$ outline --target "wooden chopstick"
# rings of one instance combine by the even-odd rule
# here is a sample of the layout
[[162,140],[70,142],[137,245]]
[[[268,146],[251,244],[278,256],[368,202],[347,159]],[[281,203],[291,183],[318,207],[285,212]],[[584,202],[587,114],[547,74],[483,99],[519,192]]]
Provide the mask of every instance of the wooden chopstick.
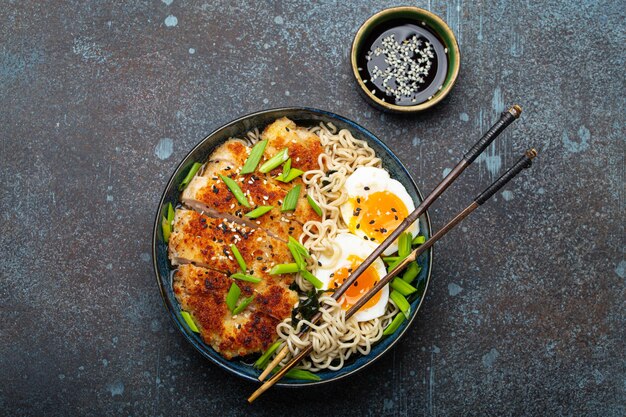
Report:
[[[522,110],[519,105],[514,105],[502,113],[499,119],[463,157],[452,170],[421,203],[363,262],[333,294],[333,299],[338,300],[365,270],[411,225],[427,210],[430,206],[479,155],[514,121],[520,117]],[[259,381],[263,381],[280,362],[287,356],[289,349],[286,344],[258,377]],[[322,316],[319,312],[311,318],[311,323],[317,323]],[[303,336],[309,329],[305,328],[299,335]]]
[[[508,170],[484,191],[469,205],[459,213],[455,217],[423,244],[411,252],[408,256],[356,302],[346,313],[346,320],[353,315],[378,292],[404,269],[408,263],[416,260],[418,256],[422,254],[476,209],[486,201],[523,170],[528,168],[532,165],[532,161],[537,155],[536,149],[530,149]],[[262,394],[270,388],[305,357],[312,351],[312,345],[310,344],[294,357],[271,378],[260,387],[248,398],[248,402],[251,403]]]

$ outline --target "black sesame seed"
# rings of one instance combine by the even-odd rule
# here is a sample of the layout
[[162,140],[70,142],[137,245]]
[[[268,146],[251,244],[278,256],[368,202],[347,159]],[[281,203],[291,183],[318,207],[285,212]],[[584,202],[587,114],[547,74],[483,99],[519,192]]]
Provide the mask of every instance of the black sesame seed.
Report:
[[231,169],[230,165],[229,167],[228,165],[225,169],[225,171],[227,171]]
[[368,186],[364,187],[365,192],[366,191],[369,191],[370,189],[370,187],[366,187]]
[[397,220],[398,220],[398,216],[394,216],[394,219]]
[[322,265],[322,264],[319,260],[317,263],[320,268]]
[[375,220],[371,220],[369,223],[370,225],[375,223]]
[[391,210],[393,212],[397,212],[397,210],[396,209],[392,207]]
[[358,196],[357,198],[357,203],[360,204],[361,202],[360,198]]
[[360,228],[360,224],[357,224],[356,227],[356,229],[359,229]]
[[260,257],[255,258],[259,261],[261,261],[263,258],[259,256]]

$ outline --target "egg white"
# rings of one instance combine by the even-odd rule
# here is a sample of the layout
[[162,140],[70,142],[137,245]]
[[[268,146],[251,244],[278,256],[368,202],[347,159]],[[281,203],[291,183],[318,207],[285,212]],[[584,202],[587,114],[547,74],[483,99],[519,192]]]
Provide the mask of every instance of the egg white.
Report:
[[[410,214],[415,208],[414,202],[403,185],[399,181],[392,179],[387,171],[381,168],[369,167],[358,167],[345,181],[344,188],[350,199],[355,199],[358,197],[365,198],[373,193],[386,191],[398,197],[404,204]],[[353,202],[349,200],[341,205],[340,209],[342,217],[345,223],[349,225],[353,217],[355,206]],[[398,243],[396,239],[383,253],[385,255],[390,255],[398,251]],[[416,236],[419,232],[419,222],[415,221],[406,231],[411,233],[412,236]],[[360,228],[353,232],[362,238],[367,236]]]
[[[352,255],[364,259],[371,254],[377,245],[371,242],[350,233],[343,233],[337,235],[332,241],[334,245],[339,253],[335,253],[333,257],[324,255],[319,258],[320,265],[313,271],[315,276],[323,283],[323,289],[328,289],[332,279],[331,274],[340,269],[345,267],[349,268],[351,264],[347,259]],[[373,306],[366,309],[361,308],[354,316],[358,322],[367,321],[382,316],[385,312],[389,297],[389,285],[386,285],[380,292],[380,297],[377,303]],[[386,270],[382,260],[379,258],[372,264],[379,276],[379,278],[383,278],[386,274]]]

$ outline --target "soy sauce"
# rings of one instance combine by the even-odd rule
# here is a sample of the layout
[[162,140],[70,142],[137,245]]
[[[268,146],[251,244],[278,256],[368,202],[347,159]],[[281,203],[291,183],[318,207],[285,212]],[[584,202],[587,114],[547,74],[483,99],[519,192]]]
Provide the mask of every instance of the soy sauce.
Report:
[[389,103],[402,106],[410,106],[422,103],[430,99],[441,89],[446,77],[448,64],[447,50],[437,35],[421,22],[417,22],[413,20],[392,20],[375,29],[365,41],[362,49],[363,53],[358,57],[357,62],[362,79],[369,91],[378,98]]

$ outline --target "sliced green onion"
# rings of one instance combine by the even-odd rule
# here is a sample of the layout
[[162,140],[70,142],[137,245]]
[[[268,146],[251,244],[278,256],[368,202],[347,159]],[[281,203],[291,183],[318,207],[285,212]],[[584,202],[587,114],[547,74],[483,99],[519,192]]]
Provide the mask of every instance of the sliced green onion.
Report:
[[267,161],[260,167],[259,171],[262,173],[267,173],[271,171],[276,168],[284,162],[289,158],[288,154],[288,150],[289,149],[285,148],[282,150]]
[[323,283],[316,277],[311,273],[305,269],[306,270],[301,270],[300,272],[303,278],[311,283],[316,289],[320,289],[323,285]]
[[171,203],[168,203],[167,210],[167,219],[171,222],[173,222],[175,216],[175,212]]
[[417,289],[405,281],[401,278],[397,277],[391,283],[391,287],[395,290],[397,291],[405,297],[417,291]]
[[303,256],[308,259],[308,258],[312,258],[307,248],[303,246],[300,242],[291,236],[289,236],[288,240],[290,241],[301,254]]
[[402,294],[395,290],[390,293],[389,297],[393,300],[396,305],[403,313],[406,318],[410,318],[409,317],[411,310],[411,309],[410,305],[406,299]]
[[237,183],[232,179],[224,175],[220,175],[220,177],[224,182],[230,190],[239,203],[244,206],[249,208],[251,207],[245,195]]
[[307,199],[309,204],[315,212],[317,214],[320,216],[322,216],[322,211],[318,204],[315,201],[308,193],[307,195]]
[[171,235],[171,223],[164,215],[162,218],[161,227],[162,225],[163,238],[165,243],[168,243],[170,235]]
[[199,333],[199,330],[197,326],[189,313],[185,311],[181,311],[181,317],[183,318],[187,325],[190,329],[191,330],[196,333]]
[[202,166],[202,164],[197,162],[195,162],[191,167],[185,178],[183,180],[179,185],[178,189],[181,191],[189,184],[195,175],[199,170]]
[[286,162],[285,162],[283,166],[282,177],[285,178],[289,175],[290,169],[291,171],[292,162],[291,158],[288,158]]
[[234,309],[232,314],[235,315],[236,315],[243,311],[253,300],[255,296],[254,295],[250,295],[252,296],[246,298]]
[[292,242],[288,242],[287,245],[294,259],[297,266],[298,266],[299,270],[304,270],[306,267],[306,263],[302,257],[302,255],[299,250]]
[[321,379],[319,376],[309,371],[298,369],[290,369],[284,376],[287,378],[299,380],[320,381]]
[[230,311],[232,311],[235,309],[237,301],[241,293],[241,291],[239,287],[233,282],[227,294],[226,299],[226,303]]
[[302,170],[296,168],[292,168],[287,176],[284,175],[284,173],[277,176],[276,180],[286,183],[290,182],[304,173]]
[[267,365],[269,361],[269,359],[282,343],[282,340],[278,340],[272,344],[254,364],[253,366],[258,369],[264,369]]
[[269,273],[270,275],[274,275],[290,273],[295,273],[299,271],[300,269],[296,263],[289,263],[285,264],[280,264],[276,265],[271,269]]
[[401,258],[397,256],[390,256],[388,257],[383,257],[382,259],[384,263],[388,264],[388,265],[398,261]]
[[413,245],[420,245],[425,243],[426,239],[426,237],[422,235],[419,235],[415,237],[412,242]]
[[240,174],[248,174],[254,172],[261,159],[266,146],[268,141],[267,140],[263,140],[256,143],[252,149],[245,163],[240,172]]
[[237,248],[234,244],[230,244],[230,248],[241,270],[245,273],[247,269],[247,266],[241,254]]
[[405,258],[406,257],[397,257],[397,259],[389,264],[387,268],[387,271],[390,272],[398,266]]
[[411,250],[411,234],[409,233],[402,233],[399,238],[398,241],[398,256],[402,258],[404,258],[410,254]]
[[249,212],[244,215],[252,219],[255,219],[265,214],[273,209],[273,206],[258,206],[258,207]]
[[281,211],[290,211],[295,210],[300,193],[301,185],[297,185],[289,191],[285,197]]
[[404,314],[398,313],[394,318],[390,324],[384,329],[383,334],[383,335],[387,336],[393,334],[400,326],[403,322],[404,322],[405,318]]
[[242,273],[235,273],[230,276],[231,278],[253,283],[258,283],[262,281],[262,279],[251,275],[249,275]]
[[412,283],[417,276],[418,276],[420,271],[421,271],[421,267],[416,263],[418,262],[411,262],[407,267],[403,276],[402,275],[402,280],[403,280],[408,283]]

